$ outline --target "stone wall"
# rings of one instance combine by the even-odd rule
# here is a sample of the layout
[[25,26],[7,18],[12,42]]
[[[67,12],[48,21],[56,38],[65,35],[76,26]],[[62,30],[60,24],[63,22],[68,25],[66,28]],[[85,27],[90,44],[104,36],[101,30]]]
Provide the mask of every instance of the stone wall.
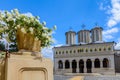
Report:
[[115,54],[115,71],[120,73],[120,54]]

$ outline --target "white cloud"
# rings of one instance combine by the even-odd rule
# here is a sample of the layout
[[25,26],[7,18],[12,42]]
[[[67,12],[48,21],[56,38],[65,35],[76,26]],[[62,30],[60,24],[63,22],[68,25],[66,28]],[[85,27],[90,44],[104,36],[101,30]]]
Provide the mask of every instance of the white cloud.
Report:
[[103,36],[105,41],[109,40],[107,39],[111,39],[115,38],[111,35],[105,35]]
[[113,34],[120,32],[119,31],[119,30],[116,26],[115,28],[111,28],[103,31],[103,36],[104,40],[107,40],[115,38],[113,36]]
[[43,55],[45,57],[53,59],[53,51],[52,50],[53,46],[50,47],[44,48],[43,48],[41,52]]
[[115,49],[120,49],[120,38],[118,38],[118,41],[115,47]]
[[99,8],[101,9],[99,10],[104,10],[107,15],[108,15],[107,18],[107,23],[106,21],[107,27],[106,26],[107,30],[104,30],[103,33],[103,39],[106,41],[110,40],[111,38],[111,40],[114,39],[115,39],[115,35],[119,32],[119,27],[116,27],[114,26],[120,23],[120,0],[103,0],[102,4],[101,2]]
[[115,20],[111,19],[110,19],[107,24],[109,28],[110,27],[111,27],[117,24],[117,22]]
[[42,49],[41,53],[42,53],[44,57],[49,58],[51,58],[53,61],[53,49],[52,51],[53,47],[58,47],[64,45],[62,44],[56,44],[58,45],[47,47]]
[[52,41],[55,43],[53,44],[58,44],[58,41],[54,38],[52,38]]
[[108,10],[110,14],[109,19],[107,23],[108,28],[109,27],[112,27],[118,24],[119,22],[120,24],[120,0],[111,0],[111,5],[113,6],[109,9]]
[[116,27],[115,27],[104,31],[103,30],[103,35],[111,34],[116,33],[120,30]]
[[100,8],[99,6],[100,10],[106,10],[106,9],[103,5],[103,3],[100,3]]
[[[100,3],[99,9],[101,10],[105,10],[110,9],[110,6],[109,5],[105,6],[104,3]],[[107,3],[106,1],[105,3]]]

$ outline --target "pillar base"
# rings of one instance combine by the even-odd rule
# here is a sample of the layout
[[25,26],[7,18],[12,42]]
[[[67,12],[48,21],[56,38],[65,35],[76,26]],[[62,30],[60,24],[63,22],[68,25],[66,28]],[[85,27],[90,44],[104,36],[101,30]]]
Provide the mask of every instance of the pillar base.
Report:
[[20,53],[20,52],[18,53],[10,54],[10,57],[6,59],[6,65],[5,63],[6,69],[5,68],[6,72],[6,77],[5,77],[6,79],[4,80],[53,80],[53,65],[51,60],[44,58],[39,55],[36,55],[32,52],[24,52]]

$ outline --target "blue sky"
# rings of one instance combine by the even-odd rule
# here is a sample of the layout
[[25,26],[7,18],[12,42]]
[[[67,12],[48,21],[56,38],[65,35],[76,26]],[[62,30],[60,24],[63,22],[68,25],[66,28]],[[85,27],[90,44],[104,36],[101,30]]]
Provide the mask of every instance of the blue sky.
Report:
[[[18,0],[11,0],[9,1],[5,0],[1,0],[0,3],[0,9],[1,11],[5,10],[9,10],[9,11],[16,8],[22,13],[32,14],[35,16],[40,16],[40,21],[46,21],[47,25],[50,28],[54,26],[52,25],[57,25],[57,29],[53,35],[55,42],[55,44],[51,46],[66,44],[65,43],[65,32],[68,31],[71,26],[73,30],[77,32],[78,31],[81,29],[81,25],[84,24],[86,25],[85,29],[90,29],[95,27],[95,23],[98,23],[99,26],[103,27],[103,40],[106,41],[115,41],[119,44],[117,44],[117,48],[120,48],[120,27],[120,0]],[[47,49],[44,49],[43,52],[47,57],[52,57],[52,53],[51,48]],[[49,54],[46,54],[47,53]]]

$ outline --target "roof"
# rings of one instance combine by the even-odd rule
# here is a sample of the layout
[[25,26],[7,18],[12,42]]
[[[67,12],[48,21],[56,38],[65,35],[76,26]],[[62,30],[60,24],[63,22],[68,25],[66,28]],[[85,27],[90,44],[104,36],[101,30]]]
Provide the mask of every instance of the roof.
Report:
[[74,31],[69,31],[64,34],[66,35],[68,33],[75,33],[76,35],[76,32]]
[[98,26],[95,27],[90,30],[100,29],[103,30],[103,28]]
[[65,45],[57,47],[53,47],[56,48],[60,48],[69,47],[78,46],[82,46],[94,44],[108,44],[113,43],[114,44],[116,42],[112,41],[114,42],[109,42],[97,43],[93,43],[81,44],[77,44],[69,45]]

